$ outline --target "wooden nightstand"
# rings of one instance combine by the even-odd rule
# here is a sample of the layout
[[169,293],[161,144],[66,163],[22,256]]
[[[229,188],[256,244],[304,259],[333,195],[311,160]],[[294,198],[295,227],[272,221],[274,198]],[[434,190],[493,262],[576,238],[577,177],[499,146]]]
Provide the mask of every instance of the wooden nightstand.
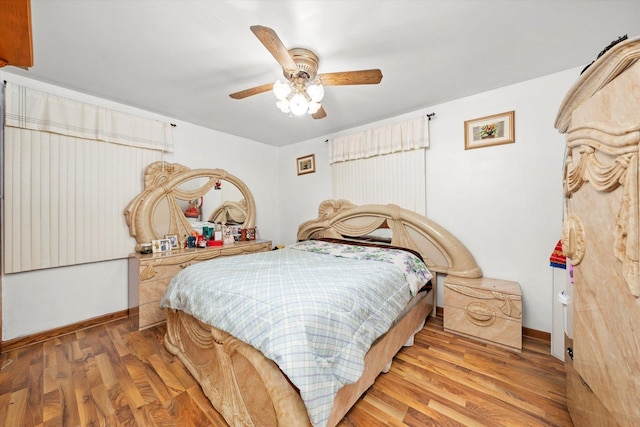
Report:
[[470,279],[453,276],[448,276],[444,282],[444,330],[476,339],[518,352],[522,350],[522,306],[520,285],[516,282],[487,278]]

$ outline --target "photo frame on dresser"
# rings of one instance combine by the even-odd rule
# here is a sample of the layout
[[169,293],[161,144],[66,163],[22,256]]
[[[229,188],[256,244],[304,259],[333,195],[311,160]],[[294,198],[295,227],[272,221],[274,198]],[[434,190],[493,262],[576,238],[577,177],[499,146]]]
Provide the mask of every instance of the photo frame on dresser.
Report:
[[156,240],[152,240],[152,252],[155,253],[168,252],[172,249],[172,245],[170,240],[168,239],[158,239]]
[[170,250],[179,248],[179,244],[178,237],[177,235],[165,235],[165,239],[169,240],[170,242]]
[[515,142],[515,111],[508,111],[508,112],[482,117],[464,122],[465,150],[490,146],[506,144]]

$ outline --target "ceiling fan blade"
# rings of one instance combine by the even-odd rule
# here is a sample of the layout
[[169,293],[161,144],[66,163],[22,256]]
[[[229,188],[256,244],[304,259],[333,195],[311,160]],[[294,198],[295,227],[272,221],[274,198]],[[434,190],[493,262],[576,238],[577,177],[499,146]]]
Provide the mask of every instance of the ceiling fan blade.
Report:
[[326,117],[326,113],[322,105],[319,110],[315,113],[312,114],[313,119],[321,119]]
[[8,1],[0,1],[0,14],[3,18],[3,22],[0,26],[0,67],[7,65],[11,65],[21,67],[29,67],[33,66],[33,47],[32,40],[31,19],[30,0],[12,0]]
[[284,70],[298,71],[298,68],[288,51],[274,30],[263,26],[255,25],[250,27],[251,30],[260,41],[274,57]]
[[254,95],[269,91],[273,89],[273,83],[268,83],[259,86],[247,89],[237,92],[230,94],[229,96],[234,99],[242,99]]
[[372,69],[370,70],[365,70],[341,72],[329,73],[320,74],[318,77],[322,84],[326,86],[348,85],[377,84],[382,80],[382,72],[378,69]]

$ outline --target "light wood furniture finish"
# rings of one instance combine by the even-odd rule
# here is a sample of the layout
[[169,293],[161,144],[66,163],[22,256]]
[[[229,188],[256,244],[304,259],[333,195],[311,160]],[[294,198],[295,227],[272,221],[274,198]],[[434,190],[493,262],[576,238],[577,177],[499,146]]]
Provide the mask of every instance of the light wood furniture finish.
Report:
[[[310,424],[306,409],[297,391],[275,363],[263,356],[259,351],[216,328],[202,323],[185,313],[170,311],[167,320],[167,331],[165,345],[170,352],[177,355],[202,387],[214,406],[231,425],[285,425],[306,426]],[[482,273],[473,257],[463,244],[446,230],[424,217],[394,205],[371,205],[357,206],[345,200],[327,200],[320,205],[318,218],[301,224],[297,236],[299,240],[321,237],[363,236],[384,225],[393,230],[392,245],[418,250],[432,271],[470,277],[480,277]],[[365,358],[365,370],[359,381],[341,388],[336,397],[328,425],[335,426],[380,373],[386,369],[395,354],[421,327],[428,313],[435,313],[435,287],[401,319],[394,327],[374,344]]]
[[578,80],[565,97],[556,120],[556,128],[565,133],[568,147],[564,178],[564,187],[567,203],[562,242],[564,251],[574,264],[573,339],[573,361],[567,358],[569,408],[576,425],[593,426],[611,425],[640,426],[640,342],[639,338],[640,312],[640,251],[638,150],[640,137],[640,38],[618,44],[594,63]]
[[[567,405],[571,408],[571,417],[575,426],[619,427],[615,419],[598,398],[590,389],[588,385],[583,381],[573,365],[573,361],[567,353],[565,356],[565,367],[567,382]],[[573,341],[565,333],[565,349],[573,348]]]
[[456,333],[515,351],[520,353],[522,346],[522,303],[520,285],[516,282],[494,279],[484,277],[476,279],[462,278],[450,275],[445,278],[444,285],[444,325],[445,331]]
[[[256,214],[255,203],[252,193],[243,181],[222,169],[190,169],[182,164],[158,161],[151,164],[144,171],[144,190],[130,202],[124,213],[129,229],[130,235],[136,239],[136,251],[140,252],[140,244],[165,237],[156,231],[161,225],[167,230],[166,234],[180,236],[189,236],[194,229],[179,205],[179,201],[187,201],[200,199],[215,188],[217,182],[226,181],[225,185],[234,185],[242,195],[242,200],[229,204],[224,202],[219,206],[213,209],[211,216],[217,217],[221,212],[230,209],[242,211],[244,220],[243,228],[251,228],[255,227]],[[156,224],[156,210],[160,210],[161,203],[166,203],[167,212],[165,221],[169,224]],[[195,185],[201,185],[197,188],[191,188]],[[205,215],[207,220],[212,220]]]
[[[160,301],[170,282],[179,271],[189,266],[199,262],[216,258],[268,251],[272,249],[272,241],[258,240],[260,241],[242,241],[229,245],[217,246],[202,248],[174,250],[170,252],[143,255],[138,253],[131,254],[129,258],[129,310],[133,323],[140,330],[165,321],[167,315],[165,310],[160,308]],[[238,258],[238,263],[242,263],[242,259]]]
[[[140,251],[140,244],[165,237],[158,234],[157,228],[168,230],[168,234],[179,236],[188,236],[195,230],[184,214],[179,202],[198,200],[217,188],[218,184],[235,186],[243,199],[236,201],[223,200],[220,205],[211,208],[211,217],[218,218],[221,213],[233,212],[235,218],[242,218],[244,228],[254,228],[256,215],[253,195],[245,183],[240,179],[221,169],[191,169],[181,164],[158,161],[149,165],[144,172],[144,190],[130,202],[124,213],[131,235],[137,240],[136,251]],[[171,280],[180,270],[198,262],[223,257],[268,251],[272,249],[272,242],[251,240],[203,248],[180,249],[162,253],[146,254],[132,253],[129,258],[129,314],[136,329],[143,329],[166,320],[166,311],[161,309],[159,303]],[[166,210],[165,216],[156,217],[157,210]]]
[[5,0],[0,3],[0,14],[3,18],[0,24],[0,68],[9,65],[20,67],[30,67],[34,64],[31,18],[30,0]]
[[[223,427],[228,425],[207,399],[202,390],[180,361],[162,346],[167,325],[161,324],[142,331],[131,331],[126,318],[94,327],[76,330],[67,335],[0,354],[0,426],[97,426],[180,427],[184,426]],[[337,426],[342,427],[365,426],[507,426],[572,427],[565,403],[565,380],[562,362],[550,355],[549,343],[525,337],[522,354],[518,354],[443,331],[442,318],[429,318],[424,328],[416,334],[414,346],[400,349],[388,374],[382,374]]]

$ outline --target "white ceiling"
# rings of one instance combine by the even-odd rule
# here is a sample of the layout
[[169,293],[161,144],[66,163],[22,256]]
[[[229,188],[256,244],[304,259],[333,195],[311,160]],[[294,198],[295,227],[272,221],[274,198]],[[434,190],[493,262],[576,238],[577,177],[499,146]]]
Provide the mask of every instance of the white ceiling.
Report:
[[[606,45],[621,35],[640,36],[640,1],[496,1],[492,0],[462,1],[405,1],[399,0],[345,1],[97,0],[31,0],[35,66],[27,71],[8,66],[4,70],[154,112],[176,119],[278,146],[299,142],[525,80],[588,64]],[[276,109],[274,96],[269,92],[234,101],[227,94],[283,78],[277,62],[248,28],[257,24],[273,28],[287,48],[304,47],[314,50],[320,57],[319,73],[380,68],[384,76],[380,85],[327,87],[323,104],[328,116],[319,121],[307,116],[290,118]]]

